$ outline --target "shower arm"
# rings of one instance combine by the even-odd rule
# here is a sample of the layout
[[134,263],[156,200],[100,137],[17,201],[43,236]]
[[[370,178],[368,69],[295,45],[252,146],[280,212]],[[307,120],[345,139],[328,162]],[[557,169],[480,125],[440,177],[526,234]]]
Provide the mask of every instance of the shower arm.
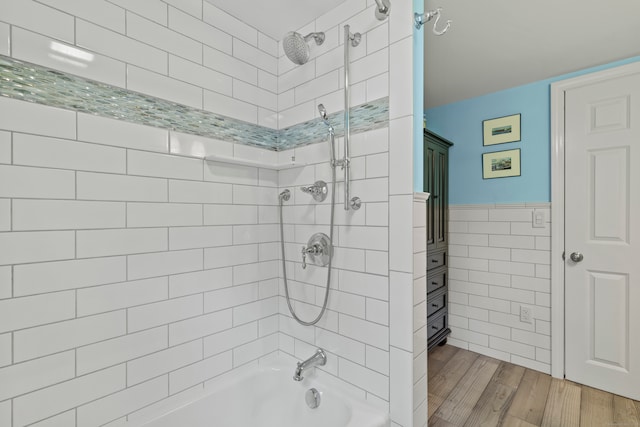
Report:
[[389,15],[391,6],[389,0],[375,0],[376,4],[376,8],[375,15],[378,20],[382,21],[386,19]]
[[309,42],[312,38],[318,46],[323,44],[325,40],[325,33],[323,32],[313,32],[303,37],[303,38],[305,42]]

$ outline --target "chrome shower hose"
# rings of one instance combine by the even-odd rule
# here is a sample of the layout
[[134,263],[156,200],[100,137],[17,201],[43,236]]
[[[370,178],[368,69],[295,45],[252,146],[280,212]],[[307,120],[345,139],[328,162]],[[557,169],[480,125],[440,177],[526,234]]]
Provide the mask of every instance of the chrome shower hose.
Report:
[[331,247],[331,255],[329,258],[327,276],[326,286],[323,305],[321,310],[317,317],[311,321],[304,321],[296,314],[291,302],[288,287],[287,272],[286,267],[284,241],[283,218],[283,198],[281,197],[279,201],[280,219],[280,232],[281,242],[282,264],[284,279],[284,285],[286,300],[289,310],[295,320],[303,326],[312,326],[319,322],[326,310],[327,306],[330,287],[332,266],[333,250],[334,213],[335,201],[335,187],[336,179],[335,166],[332,165],[332,179],[331,200],[330,229],[329,236]]

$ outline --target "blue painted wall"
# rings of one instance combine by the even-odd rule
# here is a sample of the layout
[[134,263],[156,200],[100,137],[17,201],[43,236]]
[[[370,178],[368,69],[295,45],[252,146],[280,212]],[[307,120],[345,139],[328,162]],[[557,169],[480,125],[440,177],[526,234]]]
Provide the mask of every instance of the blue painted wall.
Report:
[[[640,56],[628,59],[489,94],[474,98],[426,110],[425,114],[428,129],[450,140],[455,144],[450,151],[450,185],[449,204],[468,204],[543,202],[550,202],[550,84],[553,82],[628,63],[640,61]],[[521,176],[483,180],[482,175],[481,153],[521,148]],[[521,113],[521,141],[484,147],[482,140],[482,120]],[[422,176],[422,169],[418,175]]]

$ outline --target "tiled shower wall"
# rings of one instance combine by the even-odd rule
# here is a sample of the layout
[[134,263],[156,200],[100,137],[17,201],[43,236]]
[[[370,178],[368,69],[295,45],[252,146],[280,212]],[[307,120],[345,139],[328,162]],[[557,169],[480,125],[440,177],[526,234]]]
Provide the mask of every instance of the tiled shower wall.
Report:
[[[279,163],[271,152],[10,100],[0,100],[0,231],[0,393],[0,426],[60,426],[118,425],[124,416],[144,408],[131,419],[155,414],[168,404],[192,398],[209,378],[278,349],[302,358],[316,345],[325,344],[334,357],[326,369],[337,380],[390,413],[396,426],[424,425],[423,420],[412,419],[412,319],[403,315],[413,308],[412,181],[412,34],[410,1],[396,2],[390,20],[381,23],[373,18],[373,1],[350,0],[309,25],[327,32],[327,43],[313,52],[317,59],[295,70],[278,52],[277,42],[200,0],[146,2],[50,0],[34,1],[0,0],[0,53],[260,125],[281,128],[317,117],[316,103],[324,102],[330,112],[342,110],[341,43],[343,22],[364,35],[362,45],[352,50],[352,105],[389,95],[389,126],[353,136],[353,194],[362,197],[364,208],[347,216],[337,208],[335,297],[330,302],[330,313],[319,327],[303,329],[291,321],[278,288],[277,192],[287,186],[294,192],[285,239],[290,248],[288,268],[303,317],[312,314],[303,303],[320,304],[324,274],[300,269],[299,248],[314,231],[327,230],[327,204],[317,206],[294,187],[321,178],[331,182],[324,143],[294,150],[298,161],[307,156],[311,165],[282,172],[210,162],[179,156],[203,150]],[[66,55],[49,57],[51,45]]]
[[[545,203],[520,205],[489,205],[449,206],[449,319],[452,333],[449,339],[450,344],[550,374],[550,343],[551,339],[550,308],[551,277],[550,272],[550,204]],[[534,211],[543,212],[545,220],[543,227],[537,228],[532,227]],[[532,322],[522,322],[520,316],[521,306],[531,308]]]
[[[323,369],[344,381],[363,397],[388,410],[389,392],[389,353],[388,220],[388,148],[389,144],[388,127],[353,136],[351,143],[353,156],[352,193],[365,201],[359,211],[345,211],[342,204],[343,183],[339,167],[337,173],[334,243],[334,253],[328,310],[316,327],[300,326],[290,315],[284,297],[280,301],[280,345],[282,350],[300,359],[306,359],[320,346],[328,352],[328,363]],[[316,317],[323,303],[328,269],[310,265],[302,267],[301,248],[315,232],[329,233],[331,196],[321,203],[314,202],[311,196],[300,191],[298,187],[320,180],[328,182],[330,196],[333,179],[328,163],[329,153],[327,143],[296,150],[296,157],[301,155],[315,164],[279,172],[280,191],[288,187],[292,192],[292,199],[285,203],[284,215],[287,270],[289,289],[296,310],[301,318],[308,321]]]
[[[164,398],[201,389],[203,381],[278,349],[277,292],[278,264],[268,245],[278,239],[273,225],[264,223],[264,210],[277,199],[277,173],[255,168],[226,167],[201,160],[130,148],[141,142],[153,147],[192,138],[163,131],[12,100],[3,100],[0,123],[3,152],[0,179],[2,230],[0,234],[0,295],[0,361],[0,406],[13,409],[13,424],[0,418],[0,426],[22,426],[53,416],[48,422],[71,426],[101,425]],[[38,118],[36,123],[22,126],[16,115]]]
[[124,88],[272,128],[277,128],[277,106],[278,42],[202,0],[177,1],[173,0],[126,1],[122,0],[44,0],[40,1],[0,0],[0,53],[19,59]]
[[[324,31],[327,39],[321,47],[312,46],[312,61],[296,68],[284,57],[279,58],[279,111],[281,128],[318,117],[317,105],[322,102],[330,113],[343,110],[343,60],[344,24],[350,24],[350,31],[362,33],[361,45],[351,48],[351,106],[389,96],[389,127],[352,135],[351,146],[353,183],[350,195],[362,198],[363,206],[359,211],[345,212],[342,207],[342,171],[338,168],[338,181],[334,267],[328,315],[314,328],[301,327],[290,316],[281,289],[280,312],[280,345],[282,350],[299,358],[309,357],[317,346],[327,349],[331,355],[326,371],[355,392],[391,414],[393,426],[423,426],[427,419],[414,418],[413,261],[413,211],[412,128],[413,124],[412,65],[412,4],[408,1],[394,2],[394,11],[386,22],[376,20],[374,14],[375,1],[349,0],[298,31],[303,34],[313,31]],[[329,215],[328,200],[318,205],[296,187],[321,179],[330,183],[332,179],[328,162],[328,145],[323,143],[294,150],[296,161],[309,162],[309,166],[279,172],[280,191],[289,187],[295,195],[285,211],[287,254],[287,271],[296,308],[305,320],[313,318],[323,303],[326,270],[310,267],[302,270],[300,249],[316,230],[328,233]],[[289,150],[278,153],[282,163],[293,155]],[[337,153],[341,153],[343,141],[340,137]]]
[[[3,98],[0,102],[0,406],[0,426],[97,426],[113,421],[116,426],[123,417],[142,408],[132,419],[157,413],[171,403],[192,399],[209,379],[278,349],[278,257],[272,246],[278,239],[270,210],[277,201],[277,171],[213,163],[173,154],[214,153],[275,160],[276,153]],[[170,2],[42,1],[1,1],[0,53],[261,125],[276,127],[277,91],[277,43],[202,1]]]

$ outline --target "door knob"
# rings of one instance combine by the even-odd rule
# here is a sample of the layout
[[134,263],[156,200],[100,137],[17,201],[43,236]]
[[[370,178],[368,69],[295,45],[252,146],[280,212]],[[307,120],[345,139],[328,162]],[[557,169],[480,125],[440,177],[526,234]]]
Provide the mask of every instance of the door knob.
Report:
[[575,262],[581,262],[584,258],[583,254],[582,254],[579,252],[574,252],[570,255],[570,259]]

